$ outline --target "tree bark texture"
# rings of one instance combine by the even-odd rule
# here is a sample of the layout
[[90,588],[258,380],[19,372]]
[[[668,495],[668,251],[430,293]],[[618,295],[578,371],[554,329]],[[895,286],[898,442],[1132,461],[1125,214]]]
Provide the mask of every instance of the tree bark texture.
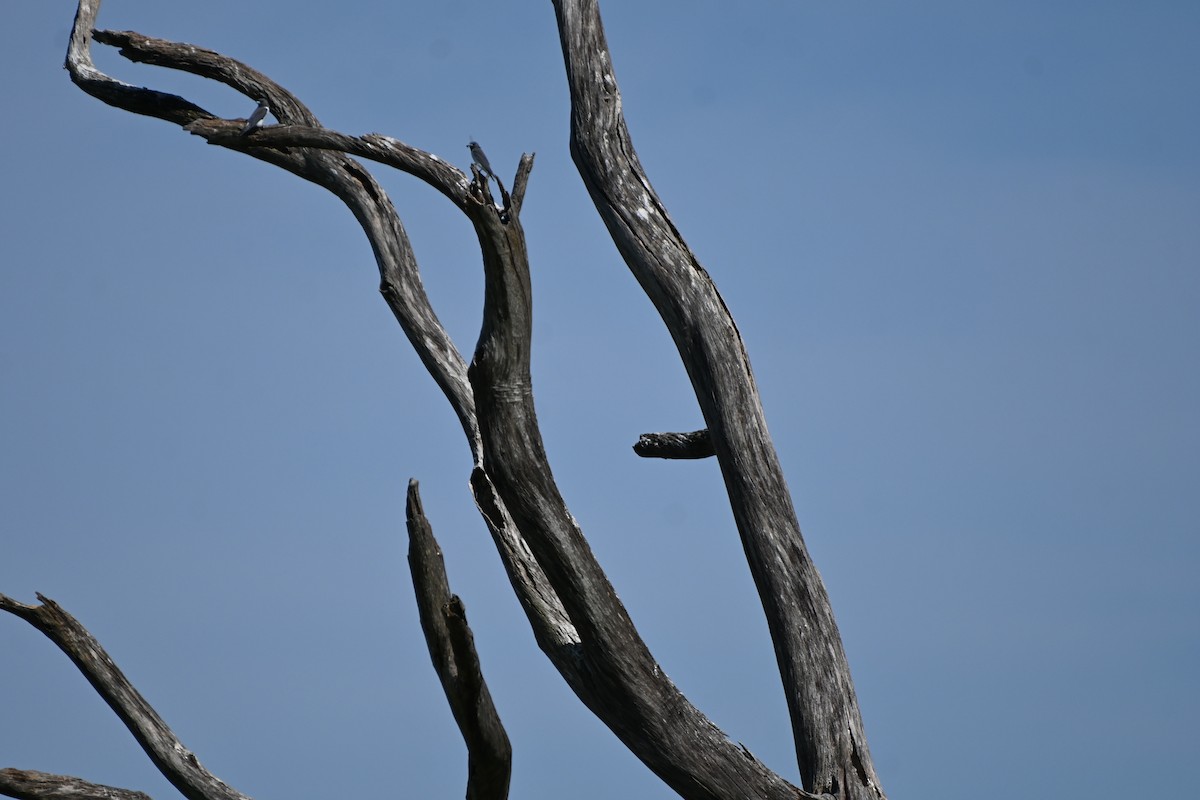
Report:
[[151,800],[145,793],[92,783],[68,776],[55,775],[42,772],[11,769],[0,769],[0,794],[24,800]]
[[417,481],[409,482],[406,516],[410,543],[408,557],[423,630],[431,657],[456,721],[467,745],[469,755],[466,800],[505,800],[508,794],[511,772],[511,746],[484,679],[462,601],[451,593],[441,551],[421,504]]
[[530,373],[532,298],[526,249],[519,223],[504,224],[496,214],[484,209],[471,214],[483,252],[485,279],[484,322],[470,371],[483,443],[483,464],[474,471],[473,482],[486,479],[495,489],[560,599],[580,639],[574,647],[545,651],[572,689],[639,759],[684,797],[709,799],[748,796],[768,798],[796,797],[799,791],[737,746],[682,695],[650,654],[568,509],[552,475],[536,419]]
[[621,99],[596,0],[554,0],[571,99],[571,153],[596,207],[623,258],[655,306],[673,338],[691,380],[723,475],[735,519],[768,622],[787,698],[803,785],[808,791],[872,800],[883,796],[869,754],[846,656],[824,585],[807,552],[779,461],[770,439],[755,382],[739,332],[714,283],[690,251],[652,187],[638,159],[623,116]]
[[[193,753],[184,746],[152,707],[131,684],[102,647],[78,621],[52,600],[39,595],[40,606],[23,605],[0,593],[0,608],[26,621],[46,636],[68,656],[101,697],[119,717],[160,772],[189,800],[250,800],[246,796],[229,786],[205,769]],[[72,786],[60,778],[59,789],[68,789]],[[93,785],[78,780],[76,790]],[[0,784],[0,790],[7,791],[4,784]]]

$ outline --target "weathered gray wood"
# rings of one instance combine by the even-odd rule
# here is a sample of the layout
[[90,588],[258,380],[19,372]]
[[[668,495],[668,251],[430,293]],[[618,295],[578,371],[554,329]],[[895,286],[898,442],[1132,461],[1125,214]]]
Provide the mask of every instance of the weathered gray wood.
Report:
[[136,690],[93,636],[73,617],[53,601],[39,594],[40,606],[24,605],[0,593],[0,609],[24,620],[45,635],[68,656],[100,696],[119,717],[160,772],[189,800],[249,800],[246,796],[224,783],[202,766],[194,754],[184,746],[152,707]]
[[508,795],[511,772],[511,745],[484,679],[462,601],[451,593],[441,551],[422,506],[417,481],[411,480],[407,492],[406,519],[410,542],[408,556],[422,627],[433,664],[468,749],[468,780],[466,796],[469,800],[505,800]]
[[[538,611],[535,632],[539,645],[579,696],[651,769],[686,798],[740,797],[747,786],[756,787],[762,797],[798,797],[802,793],[736,746],[673,686],[646,648],[557,491],[540,442],[528,373],[531,291],[528,281],[528,258],[520,222],[505,212],[512,204],[496,207],[480,174],[471,184],[470,199],[465,208],[474,223],[484,258],[486,282],[484,324],[470,374],[483,443],[483,469],[476,468],[471,480],[478,504],[501,547],[520,548],[526,543],[549,580],[551,594],[519,574],[529,563],[510,558],[504,562],[527,610],[541,602],[552,609]],[[246,137],[265,145],[339,148],[401,168],[405,166],[374,146],[383,137],[351,137],[294,126],[278,126]],[[202,122],[187,127],[215,144],[240,136],[237,125]],[[480,377],[497,359],[524,376]],[[545,500],[538,513],[514,514],[537,490]],[[524,452],[517,444],[532,444],[541,455],[536,462],[523,461]],[[562,619],[556,613],[555,595],[567,612]],[[500,412],[518,405],[523,409],[514,417]],[[548,545],[547,535],[567,537]],[[591,576],[586,582],[578,580],[582,570]]]
[[534,159],[534,154],[523,154],[519,162],[517,171],[513,181],[512,198],[512,207],[513,213],[519,213],[522,205]]
[[483,253],[485,277],[484,321],[469,374],[474,391],[480,431],[483,439],[483,463],[473,476],[473,483],[486,480],[493,486],[562,602],[579,638],[573,646],[544,650],[578,696],[651,770],[683,797],[704,800],[743,798],[796,798],[804,794],[751,756],[723,733],[687,700],[654,660],[608,580],[560,494],[549,465],[537,423],[530,372],[532,321],[532,293],[524,235],[518,219],[505,222],[492,204],[480,197],[476,206],[467,206]]
[[770,439],[752,371],[739,332],[714,283],[690,251],[655,192],[638,159],[623,116],[621,99],[596,0],[554,0],[571,98],[571,153],[585,184],[622,257],[659,312],[674,341],[691,380],[722,471],[734,516],[769,626],[789,708],[800,770],[806,790],[861,800],[877,800],[883,795],[869,753],[847,661],[824,585],[807,552],[780,464]]
[[150,796],[142,792],[93,783],[73,777],[40,772],[7,768],[0,770],[0,794],[20,800],[151,800]]
[[[481,442],[464,362],[434,312],[425,293],[408,237],[386,193],[360,164],[331,147],[289,147],[285,149],[257,146],[275,127],[242,137],[210,141],[281,167],[332,192],[352,211],[370,241],[381,276],[380,291],[413,347],[458,416],[476,464],[481,460]],[[248,66],[210,50],[126,32],[97,32],[97,39],[120,46],[122,54],[131,59],[201,75],[233,87],[249,98],[267,97],[281,128],[322,131],[316,117],[286,89]],[[185,128],[195,123],[197,134],[208,125],[218,135],[234,125],[179,97],[122,83],[98,71],[91,59],[89,34],[94,28],[100,0],[80,0],[66,63],[72,79],[83,91],[117,108],[170,121]],[[472,482],[481,508],[490,509],[484,517],[517,595],[539,642],[560,646],[577,638],[562,606],[503,505],[483,482]],[[417,176],[461,207],[469,181],[462,172],[441,161],[385,136],[357,137],[364,154],[384,160]],[[531,156],[521,162],[522,192],[532,164]],[[351,138],[327,132],[340,141]]]
[[[346,155],[330,150],[308,149],[282,150],[253,146],[261,131],[220,144],[283,168],[332,192],[347,205],[369,237],[380,272],[380,290],[424,365],[454,407],[470,443],[477,442],[471,396],[465,375],[466,365],[441,324],[424,290],[410,242],[389,198],[367,170]],[[131,32],[96,31],[96,41],[118,45],[122,55],[132,60],[201,75],[233,87],[250,98],[268,97],[274,116],[284,125],[319,128],[317,117],[291,93],[261,73],[240,62],[204,48],[156,39]],[[101,73],[91,60],[89,39],[100,5],[99,0],[80,0],[66,65],[72,79],[82,90],[104,102],[130,112],[155,117],[183,126],[219,121],[220,118],[179,97],[123,83]],[[465,185],[465,177],[458,171],[458,182]]]
[[[170,121],[199,135],[212,134],[211,142],[273,164],[329,190],[351,210],[371,244],[381,277],[380,292],[421,360],[458,416],[476,464],[481,459],[481,442],[464,361],[441,324],[426,295],[409,239],[387,194],[361,165],[337,150],[342,147],[402,169],[425,181],[461,208],[466,201],[469,180],[465,174],[429,154],[377,134],[351,138],[321,128],[314,114],[285,88],[245,64],[205,48],[148,37],[130,32],[97,32],[97,39],[121,46],[121,53],[130,59],[204,76],[225,84],[252,98],[267,97],[281,125],[258,130],[247,136],[228,136],[232,129],[241,130],[243,120],[226,121],[179,97],[127,84],[100,73],[91,59],[89,33],[94,29],[100,0],[80,0],[65,64],[72,79],[83,91],[119,109]],[[493,506],[485,518],[514,588],[540,642],[572,641],[575,635],[558,600],[501,503],[493,503],[485,494],[477,503]],[[299,141],[287,148],[255,146],[255,142],[279,144],[284,130],[295,130]],[[523,189],[533,160],[524,158],[518,174]]]
[[[216,144],[267,161],[328,189],[348,206],[369,237],[379,267],[383,297],[459,417],[475,461],[470,485],[540,646],[579,696],[651,769],[685,798],[807,797],[733,743],[682,696],[650,655],[558,493],[538,431],[529,376],[531,289],[520,211],[533,157],[522,157],[511,196],[501,187],[502,204],[498,209],[481,174],[472,179],[439,159],[378,133],[355,138],[326,130],[299,100],[261,73],[212,51],[123,32],[96,32],[97,41],[114,44],[130,59],[190,72],[230,85],[250,98],[267,97],[280,124],[241,135],[242,121],[222,120],[182,98],[124,84],[100,73],[91,62],[88,43],[99,0],[81,0],[67,60],[72,79],[87,93],[121,109],[170,121]],[[868,754],[841,643],[821,580],[808,559],[737,329],[707,273],[696,263],[650,187],[629,140],[595,2],[555,0],[572,99],[572,153],[619,250],[664,317],[695,387],[775,643],[806,787],[853,799],[882,797]],[[473,221],[483,255],[486,284],[483,328],[469,372],[428,303],[406,234],[387,195],[350,153],[401,168],[436,188]],[[443,619],[461,648],[466,631],[452,610]]]

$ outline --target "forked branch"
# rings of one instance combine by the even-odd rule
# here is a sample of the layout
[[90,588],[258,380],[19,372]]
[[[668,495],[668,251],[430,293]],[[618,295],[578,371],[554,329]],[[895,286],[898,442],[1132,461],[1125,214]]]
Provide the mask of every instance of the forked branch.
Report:
[[[322,128],[315,115],[291,92],[250,66],[205,48],[147,37],[133,32],[96,32],[97,39],[115,43],[128,58],[207,77],[236,89],[248,98],[266,97],[282,125],[242,136],[230,136],[231,130],[241,131],[243,120],[226,121],[179,97],[125,84],[97,70],[90,55],[90,42],[100,4],[99,0],[79,0],[66,65],[73,81],[87,93],[119,109],[163,119],[202,135],[211,134],[213,143],[275,165],[329,190],[353,213],[371,244],[380,274],[380,292],[412,345],[459,419],[476,464],[482,457],[474,400],[467,378],[467,366],[436,315],[425,292],[410,241],[390,199],[364,166],[337,149],[342,145],[422,178],[460,207],[485,205],[484,190],[473,186],[462,172],[435,157],[385,136],[350,137]],[[540,642],[555,647],[576,638],[557,597],[504,508],[480,486],[475,500],[490,511],[485,517],[513,586]],[[524,157],[516,181],[523,193],[533,157]],[[296,131],[295,146],[284,146],[285,130]],[[514,215],[519,207],[519,195],[514,187]]]
[[[546,463],[515,463],[505,455],[507,440],[535,428],[528,380],[529,314],[528,262],[518,211],[532,161],[524,159],[514,184],[514,199],[508,219],[493,205],[481,180],[471,181],[463,208],[475,226],[483,254],[486,281],[484,329],[476,355],[476,373],[464,392],[460,360],[428,305],[404,231],[384,193],[359,164],[328,148],[342,147],[369,156],[387,155],[378,139],[331,136],[301,129],[319,128],[314,116],[283,88],[244,65],[209,51],[131,34],[103,34],[106,40],[120,43],[125,53],[151,53],[155,64],[213,77],[248,95],[266,96],[283,125],[232,139],[241,122],[225,122],[205,112],[155,114],[211,137],[210,141],[278,165],[329,189],[351,207],[372,242],[381,269],[383,295],[459,415],[478,462],[470,483],[540,646],[583,700],[651,768],[685,796],[699,798],[733,797],[748,789],[762,797],[795,798],[797,790],[733,744],[682,696],[649,654],[554,488],[542,495],[553,505],[533,513],[524,502],[520,519],[510,509],[526,494],[519,477],[523,468],[534,468],[540,487],[554,486]],[[90,27],[97,4],[84,0],[73,39],[72,75],[83,89],[109,103],[140,114],[158,111],[159,104],[133,87],[112,91],[113,81],[93,68],[79,32]],[[474,406],[487,397],[489,434],[478,431]],[[505,405],[521,399],[516,418],[507,417]],[[540,437],[523,437],[541,453]],[[583,585],[572,580],[580,571],[588,576]],[[192,108],[183,100],[167,105]]]
[[440,548],[421,504],[417,482],[413,479],[408,486],[406,517],[410,543],[408,557],[422,626],[431,658],[469,752],[467,799],[472,800],[506,800],[511,772],[511,746],[484,679],[462,602],[450,589]]
[[[527,252],[519,214],[533,157],[522,158],[511,195],[497,208],[481,173],[472,179],[440,159],[378,133],[355,138],[326,129],[296,97],[258,71],[212,51],[124,32],[96,32],[95,40],[117,46],[130,59],[217,79],[252,99],[267,98],[280,124],[243,134],[241,121],[222,120],[180,97],[124,84],[97,71],[88,51],[99,0],[80,0],[67,63],[73,79],[83,90],[116,107],[174,122],[212,143],[275,164],[334,193],[353,212],[372,244],[381,277],[381,292],[415,349],[457,413],[475,460],[470,484],[540,646],[587,706],[650,768],[685,798],[808,797],[735,745],[683,697],[650,654],[558,492],[538,430],[529,373],[532,301]],[[823,585],[808,559],[737,329],[715,288],[674,227],[637,161],[620,111],[620,99],[594,0],[555,0],[572,101],[572,154],[619,250],[664,318],[691,376],[708,428],[709,445],[720,463],[744,547],[766,611],[795,731],[798,757],[806,788],[858,800],[881,798],[865,744],[848,669]],[[416,175],[452,201],[473,223],[484,260],[485,301],[482,333],[469,371],[429,305],[404,228],[383,189],[351,155],[372,159]],[[474,660],[451,600],[440,604],[445,643],[455,663]]]
[[543,649],[577,695],[649,768],[684,798],[796,798],[800,791],[737,746],[685,698],[653,658],[568,509],[553,477],[537,422],[530,371],[532,340],[532,288],[521,226],[503,224],[495,214],[475,213],[472,217],[483,252],[485,279],[484,321],[469,374],[476,402],[484,459],[471,478],[474,486],[488,484],[504,504],[564,607],[578,635],[578,643],[570,648]]

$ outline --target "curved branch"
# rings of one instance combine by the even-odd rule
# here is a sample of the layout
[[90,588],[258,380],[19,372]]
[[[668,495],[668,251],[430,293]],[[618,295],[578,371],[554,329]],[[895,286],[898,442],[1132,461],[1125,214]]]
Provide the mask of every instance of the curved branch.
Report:
[[233,789],[210,773],[179,740],[148,702],[140,695],[92,635],[75,619],[53,601],[39,594],[40,606],[24,605],[0,593],[0,608],[24,620],[41,632],[63,651],[126,726],[160,772],[189,800],[248,800],[247,796]]
[[[279,150],[253,146],[254,135],[222,142],[224,146],[281,167],[332,192],[347,205],[365,231],[371,243],[381,275],[380,290],[417,353],[457,413],[476,457],[478,437],[465,363],[445,331],[425,294],[409,239],[386,193],[359,163],[340,153],[307,149]],[[97,39],[119,44],[125,57],[208,77],[235,88],[251,98],[267,97],[277,118],[284,124],[310,127],[320,125],[313,114],[291,93],[261,73],[233,59],[200,47],[154,39],[130,32],[97,32]],[[92,62],[88,37],[94,26],[100,0],[80,0],[66,63],[73,81],[84,91],[110,105],[134,113],[158,117],[184,127],[193,123],[212,122],[220,119],[179,97],[121,83],[101,73]]]
[[467,745],[469,754],[467,798],[471,800],[504,800],[508,795],[511,771],[511,746],[484,680],[463,604],[457,596],[451,594],[441,551],[423,510],[416,480],[411,480],[408,487],[406,513],[410,543],[408,557],[422,626],[431,658],[457,723]]
[[571,152],[579,172],[622,257],[656,307],[675,342],[701,407],[727,488],[732,510],[769,626],[789,708],[800,770],[806,790],[872,800],[883,797],[870,756],[843,646],[824,585],[807,552],[779,460],[770,439],[749,360],[736,325],[708,273],[701,267],[670,219],[637,158],[623,115],[621,99],[596,0],[554,0],[571,98]]
[[494,487],[563,604],[580,639],[572,647],[543,648],[575,693],[650,769],[683,797],[707,800],[736,797],[795,798],[803,793],[739,748],[688,701],[658,665],[641,638],[561,496],[549,466],[537,422],[530,375],[532,299],[526,248],[519,219],[506,223],[489,206],[468,207],[484,254],[485,282],[484,321],[469,375],[474,392],[483,444],[483,464],[472,476],[473,484]]
[[[146,36],[132,31],[93,30],[92,35],[96,42],[117,47],[120,55],[134,62],[178,70],[223,83],[252,99],[267,97],[271,102],[272,113],[284,124],[318,126],[319,122],[314,114],[297,98],[264,74],[242,63],[211,50],[193,45],[186,45]],[[97,11],[100,3],[96,0]]]
[[109,77],[97,69],[92,60],[90,50],[91,38],[101,0],[79,0],[70,38],[65,66],[68,70],[72,81],[84,91],[110,105],[184,125],[196,119],[212,116],[209,112],[177,96],[127,84]]
[[9,769],[0,769],[0,794],[20,800],[151,800],[150,796],[142,792],[92,783],[78,778],[35,771]]
[[[329,190],[346,204],[362,227],[372,247],[381,276],[380,291],[429,373],[440,387],[460,421],[476,464],[482,460],[482,445],[466,365],[438,319],[423,288],[413,251],[396,211],[380,186],[359,163],[339,152],[293,147],[282,149],[254,146],[255,142],[318,125],[314,115],[285,88],[240,62],[209,50],[134,34],[109,32],[103,38],[121,45],[127,57],[205,76],[234,87],[249,97],[267,97],[284,126],[278,135],[271,129],[220,142],[221,146],[276,165]],[[543,649],[554,650],[578,642],[578,636],[558,597],[490,483],[472,478],[471,488],[520,602]],[[212,129],[216,133],[242,123],[224,121],[181,98],[118,82],[97,70],[91,60],[89,34],[95,26],[100,0],[79,0],[66,66],[73,81],[89,94],[119,109],[163,119],[185,127],[196,123],[196,131]],[[458,195],[451,185],[461,173],[451,167],[435,168],[433,155],[426,158],[388,138],[370,134],[360,140],[402,160],[406,151],[415,175],[428,168],[428,179],[445,179],[437,188],[445,194]],[[314,145],[344,143],[354,138],[330,132],[328,137],[316,137]],[[464,201],[482,207],[482,201],[471,193],[485,191],[471,183]],[[533,157],[523,157],[521,169],[526,181]]]
[[244,136],[238,122],[216,119],[202,119],[185,126],[185,130],[206,139],[210,144],[234,148],[243,143],[278,149],[298,147],[335,151],[376,161],[417,177],[446,196],[460,209],[466,205],[470,182],[463,172],[432,154],[411,146],[391,137],[375,133],[354,137],[322,127],[283,125],[260,128]]

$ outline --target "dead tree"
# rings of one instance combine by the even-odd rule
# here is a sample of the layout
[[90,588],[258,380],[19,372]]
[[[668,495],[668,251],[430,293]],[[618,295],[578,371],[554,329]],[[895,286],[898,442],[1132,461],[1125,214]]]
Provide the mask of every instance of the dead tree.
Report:
[[[350,136],[325,128],[295,95],[251,67],[213,51],[133,33],[93,29],[100,0],[80,0],[66,62],[72,81],[85,92],[118,109],[166,120],[214,144],[275,165],[332,192],[352,211],[370,241],[380,271],[382,296],[462,424],[474,461],[470,487],[540,647],[578,697],[651,770],[683,797],[699,799],[830,797],[875,800],[884,797],[870,757],[843,647],[823,584],[807,553],[738,329],[711,280],[676,229],[637,159],[625,122],[596,0],[553,0],[571,98],[570,153],[618,250],[663,319],[689,375],[707,427],[691,434],[645,434],[634,450],[647,458],[716,458],[769,628],[792,724],[803,789],[793,786],[727,737],[685,698],[655,662],[559,493],[540,437],[530,376],[531,288],[521,209],[533,163],[531,154],[521,158],[509,193],[498,181],[499,204],[490,190],[491,168],[483,158],[468,175],[435,156],[385,135]],[[509,782],[511,748],[482,676],[461,602],[450,591],[439,551],[413,481],[408,492],[409,561],[429,651],[469,750],[468,798],[505,798]],[[474,224],[486,284],[482,328],[470,365],[455,348],[429,304],[403,224],[385,193],[356,157],[408,172],[438,191]],[[133,687],[86,629],[51,599],[32,607],[0,595],[0,607],[34,626],[63,650],[128,727],[158,769],[190,800],[243,800],[244,796],[208,772]],[[99,72],[90,55],[91,40],[115,47],[132,61],[188,72],[225,84],[253,100],[265,100],[279,124],[265,126],[217,117],[182,97],[126,84]],[[8,769],[0,771],[0,793],[19,798],[140,796],[137,792],[90,784],[76,778]]]

